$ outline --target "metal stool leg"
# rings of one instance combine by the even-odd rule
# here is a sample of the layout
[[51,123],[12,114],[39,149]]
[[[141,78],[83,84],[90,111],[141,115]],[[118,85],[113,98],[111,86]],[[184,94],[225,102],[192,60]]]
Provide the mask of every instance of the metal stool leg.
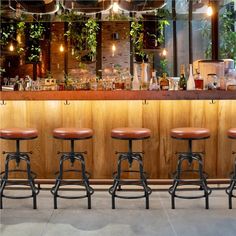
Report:
[[82,176],[86,190],[88,199],[88,209],[91,209],[91,187],[89,185],[89,181],[86,175],[86,171],[84,158],[81,154],[80,159],[81,165],[82,175]]
[[3,178],[1,182],[0,191],[0,209],[3,209],[3,193],[6,186],[6,184],[8,180],[9,164],[10,158],[9,160],[9,155],[6,156],[5,165],[5,172]]
[[62,155],[60,160],[59,169],[59,173],[55,183],[54,187],[53,187],[51,192],[53,193],[54,197],[54,209],[57,209],[57,200],[58,192],[61,182],[63,175],[63,169],[64,159],[65,161],[64,155]]
[[33,209],[37,209],[37,202],[36,195],[37,195],[35,186],[33,178],[31,174],[31,169],[29,156],[25,156],[25,158],[21,160],[25,160],[27,165],[27,170],[28,180],[30,187],[32,191],[33,201]]
[[149,209],[149,196],[148,189],[147,185],[146,178],[143,173],[144,173],[143,167],[143,163],[141,155],[138,155],[138,158],[136,159],[139,163],[139,165],[140,179],[141,179],[145,194],[146,209]]
[[117,171],[117,175],[114,181],[112,192],[112,209],[115,209],[115,197],[117,189],[119,186],[119,182],[121,175],[121,169],[122,155],[119,156]]

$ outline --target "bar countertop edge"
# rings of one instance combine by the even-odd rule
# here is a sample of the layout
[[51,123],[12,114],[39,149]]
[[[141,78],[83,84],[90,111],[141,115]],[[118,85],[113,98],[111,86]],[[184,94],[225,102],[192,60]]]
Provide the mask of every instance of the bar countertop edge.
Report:
[[217,90],[211,91],[207,90],[183,91],[145,91],[143,90],[139,91],[117,90],[115,91],[0,91],[0,100],[236,100],[236,91],[223,91]]

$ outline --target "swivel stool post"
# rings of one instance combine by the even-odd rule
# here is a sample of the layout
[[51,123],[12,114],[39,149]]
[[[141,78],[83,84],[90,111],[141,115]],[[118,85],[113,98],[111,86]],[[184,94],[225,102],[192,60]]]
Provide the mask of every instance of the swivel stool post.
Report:
[[[183,152],[177,153],[178,155],[177,169],[174,174],[173,185],[169,188],[169,192],[171,195],[171,203],[172,209],[175,209],[175,198],[190,199],[205,198],[205,208],[209,210],[209,196],[211,193],[211,189],[207,186],[207,182],[206,180],[207,176],[203,170],[203,161],[202,159],[203,153],[199,152],[192,152],[192,140],[202,140],[210,138],[210,130],[203,128],[183,127],[185,128],[177,128],[171,130],[171,137],[175,139],[182,140],[188,140],[188,152]],[[200,190],[204,191],[204,195],[186,196],[180,195],[176,193],[179,185],[196,185],[200,186]],[[197,179],[183,179],[182,176],[183,173],[194,173],[194,172],[198,174],[199,178]],[[182,164],[187,160],[189,167],[188,169],[183,169]],[[192,165],[194,161],[198,163],[198,169],[192,169]]]
[[[115,209],[115,198],[131,199],[144,198],[146,199],[146,209],[149,209],[149,196],[152,192],[150,188],[147,184],[147,176],[143,169],[143,152],[134,152],[132,149],[132,142],[136,140],[142,140],[150,138],[151,132],[149,129],[141,128],[116,128],[111,131],[111,137],[115,139],[123,140],[127,140],[129,144],[128,148],[128,152],[115,152],[119,155],[118,160],[117,172],[113,173],[114,180],[113,185],[109,188],[109,192],[112,196],[112,209]],[[143,188],[144,194],[137,196],[126,196],[118,195],[116,191],[121,190],[121,185],[133,185],[141,185]],[[123,161],[128,161],[129,166],[131,169],[133,161],[137,161],[139,165],[139,170],[122,170],[121,165]],[[139,179],[131,180],[121,178],[121,174],[124,172],[135,172],[139,174]]]
[[[10,128],[6,129],[0,129],[0,138],[7,140],[12,140],[16,141],[16,152],[3,152],[3,154],[7,154],[5,162],[5,170],[0,173],[1,177],[0,192],[0,209],[4,208],[3,207],[3,197],[12,199],[16,199],[33,198],[33,209],[37,208],[36,196],[39,192],[39,188],[36,189],[34,179],[36,178],[36,174],[31,171],[30,158],[29,154],[32,154],[32,152],[24,152],[20,151],[20,141],[34,139],[38,137],[38,132],[36,129],[28,128]],[[5,187],[9,185],[26,185],[30,187],[33,194],[25,196],[12,196],[4,194]],[[27,173],[27,179],[23,180],[9,180],[9,173]],[[20,162],[26,162],[26,169],[19,169]],[[11,170],[10,166],[10,162],[16,162],[16,168]]]
[[[58,128],[53,130],[53,134],[54,138],[59,139],[66,140],[70,140],[71,148],[70,152],[58,152],[58,154],[62,154],[60,158],[60,165],[58,175],[56,179],[56,182],[54,186],[51,190],[51,192],[54,196],[54,209],[57,209],[57,198],[71,199],[75,199],[88,198],[88,209],[91,209],[91,196],[94,192],[93,188],[89,184],[89,173],[86,171],[85,166],[84,154],[87,154],[87,152],[75,152],[74,147],[74,142],[77,140],[83,140],[92,138],[93,134],[93,130],[86,128]],[[62,185],[80,185],[85,187],[86,194],[79,196],[65,196],[58,193]],[[62,178],[65,172],[74,172],[81,173],[81,179],[77,179],[74,181]],[[81,165],[81,170],[75,169],[70,169],[64,170],[64,164],[67,160],[70,162],[72,167],[77,160]]]
[[[230,209],[232,209],[232,198],[236,198],[236,195],[234,195],[234,191],[236,187],[236,159],[235,157],[234,170],[231,174],[231,179],[230,184],[228,188],[226,188],[226,193],[228,194],[229,208]],[[236,128],[232,128],[228,130],[228,137],[231,139],[236,139]],[[236,152],[233,152],[233,154],[236,154]]]

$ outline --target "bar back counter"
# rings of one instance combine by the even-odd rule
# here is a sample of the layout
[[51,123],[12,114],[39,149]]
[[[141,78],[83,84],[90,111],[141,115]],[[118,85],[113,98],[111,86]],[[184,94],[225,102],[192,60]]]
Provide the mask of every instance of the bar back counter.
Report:
[[[209,175],[210,181],[218,183],[228,180],[234,161],[232,151],[236,149],[236,143],[230,142],[227,136],[227,130],[232,127],[236,127],[236,91],[230,91],[34,91],[28,92],[0,92],[1,107],[0,128],[13,127],[29,127],[36,128],[39,132],[38,139],[22,143],[22,149],[34,151],[31,166],[37,174],[37,178],[43,182],[56,180],[54,174],[58,169],[58,150],[63,151],[69,150],[69,144],[61,140],[54,140],[52,134],[53,129],[60,127],[79,127],[90,128],[94,130],[94,138],[77,144],[80,150],[88,150],[86,161],[87,169],[91,173],[92,183],[110,183],[112,179],[112,174],[116,167],[116,159],[115,150],[126,151],[127,145],[119,140],[114,141],[110,136],[111,130],[116,127],[144,127],[152,130],[152,136],[149,140],[135,142],[133,147],[134,151],[145,151],[144,162],[145,169],[150,175],[150,182],[169,183],[171,178],[171,173],[175,170],[177,159],[174,154],[187,149],[187,143],[177,140],[173,140],[170,136],[170,129],[177,127],[191,126],[208,128],[211,133],[211,138],[193,143],[193,150],[205,153],[204,168]],[[1,139],[0,151],[14,150],[14,144]],[[1,170],[4,165],[4,158],[1,158]],[[73,178],[72,174],[68,174],[69,178]],[[127,177],[132,177],[127,173]]]

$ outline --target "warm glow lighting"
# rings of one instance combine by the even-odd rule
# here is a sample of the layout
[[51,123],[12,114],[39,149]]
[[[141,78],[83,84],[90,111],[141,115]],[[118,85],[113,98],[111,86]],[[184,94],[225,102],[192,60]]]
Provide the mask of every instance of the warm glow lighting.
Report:
[[14,51],[14,47],[13,44],[10,44],[9,49],[9,51],[12,51],[10,52]]
[[61,43],[59,50],[61,51],[59,52],[64,52],[64,47]]
[[118,13],[119,7],[118,3],[116,2],[114,2],[112,6],[112,10],[114,13]]
[[209,5],[207,9],[207,14],[208,16],[212,16],[213,14],[213,10],[211,6]]
[[112,46],[112,56],[114,56],[116,49],[116,47],[114,43]]
[[167,54],[167,53],[166,49],[163,49],[162,54],[164,56],[168,55]]

